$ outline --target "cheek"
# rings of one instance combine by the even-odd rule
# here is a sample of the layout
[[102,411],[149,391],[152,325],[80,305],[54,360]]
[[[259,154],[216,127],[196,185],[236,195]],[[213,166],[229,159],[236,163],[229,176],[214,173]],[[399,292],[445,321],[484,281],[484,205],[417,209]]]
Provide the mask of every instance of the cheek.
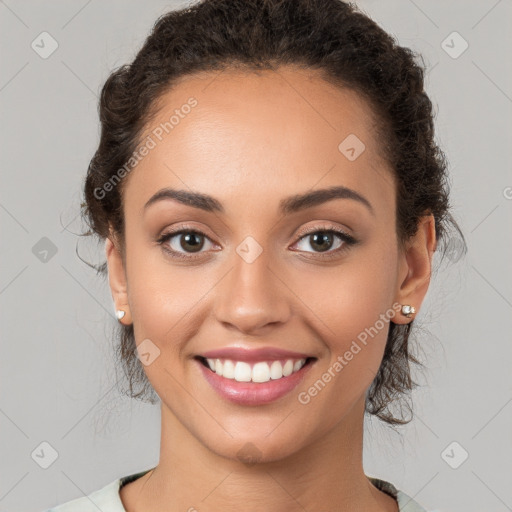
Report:
[[368,247],[355,253],[340,265],[321,270],[312,268],[309,272],[302,272],[300,279],[308,283],[307,303],[326,324],[333,340],[337,339],[344,340],[355,336],[364,329],[373,325],[381,313],[385,313],[391,306],[395,293],[396,271],[396,254],[388,247],[379,249],[379,245],[373,243],[374,247]]
[[[329,266],[306,265],[283,272],[283,277],[297,293],[299,300],[284,294],[282,300],[298,300],[296,310],[300,321],[308,324],[325,350],[331,366],[342,356],[348,364],[343,370],[345,377],[367,374],[371,381],[382,359],[389,323],[383,323],[379,316],[389,310],[393,300],[396,263],[396,255],[382,237],[381,241],[373,241],[351,254],[341,264]],[[187,340],[194,338],[194,329],[199,330],[212,306],[210,302],[213,285],[224,272],[207,264],[197,266],[193,268],[169,263],[160,247],[150,247],[147,242],[132,243],[127,239],[129,296],[137,344],[148,338],[167,355],[174,353],[176,357],[155,360],[155,367],[145,369],[150,372],[165,360],[172,366],[186,349]]]
[[197,322],[197,312],[201,298],[206,294],[208,290],[203,281],[196,281],[197,273],[194,278],[190,272],[186,273],[178,271],[155,277],[152,273],[133,278],[131,282],[130,303],[133,308],[133,318],[137,342],[145,338],[150,338],[160,347],[166,349],[170,348],[178,350],[183,342],[194,334],[190,330],[190,317],[194,316]]
[[198,277],[202,272],[192,270],[185,267],[173,266],[167,261],[161,247],[144,247],[143,242],[137,247],[135,243],[127,246],[129,257],[127,261],[128,291],[137,344],[148,337],[162,350],[179,350],[181,341],[185,336],[184,330],[187,326],[187,319],[207,291],[205,282]]
[[314,329],[321,334],[325,346],[329,354],[328,361],[322,369],[338,376],[333,380],[345,388],[343,395],[347,399],[346,390],[353,390],[355,397],[373,381],[382,359],[389,329],[389,320],[396,314],[396,310],[392,308],[395,290],[396,270],[396,255],[390,247],[377,244],[360,251],[341,265],[326,272],[315,271],[301,276],[308,284],[307,303],[313,311],[316,317]]

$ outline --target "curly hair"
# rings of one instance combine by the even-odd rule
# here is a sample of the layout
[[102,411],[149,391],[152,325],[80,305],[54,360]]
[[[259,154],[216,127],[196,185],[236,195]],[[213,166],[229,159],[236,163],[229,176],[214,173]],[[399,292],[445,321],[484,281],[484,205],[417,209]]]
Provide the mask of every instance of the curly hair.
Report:
[[[369,103],[378,122],[382,150],[396,177],[396,232],[400,247],[416,232],[421,215],[434,214],[436,238],[446,250],[449,230],[462,239],[463,253],[466,248],[463,234],[450,212],[446,157],[435,142],[432,104],[424,88],[424,66],[417,62],[418,55],[408,48],[399,46],[396,40],[353,4],[337,0],[202,0],[182,9],[168,12],[157,19],[149,35],[131,63],[120,66],[108,78],[103,86],[99,103],[101,133],[99,145],[89,165],[83,191],[82,216],[90,229],[81,236],[95,235],[102,241],[113,235],[119,243],[124,258],[123,179],[105,195],[96,193],[105,184],[120,176],[115,174],[128,162],[138,145],[145,126],[155,113],[159,98],[183,77],[196,73],[230,69],[258,70],[265,69],[276,70],[281,65],[294,65],[304,69],[318,70],[326,81],[354,90]],[[398,399],[409,399],[409,392],[418,384],[411,379],[410,362],[423,366],[410,350],[409,339],[414,320],[405,325],[390,324],[382,363],[366,395],[365,411],[392,425],[408,423],[412,418],[395,417],[389,407]],[[133,325],[126,326],[116,323],[116,353],[129,383],[129,396],[154,403],[157,398],[136,355]],[[101,265],[89,265],[105,276],[108,266],[106,262]]]

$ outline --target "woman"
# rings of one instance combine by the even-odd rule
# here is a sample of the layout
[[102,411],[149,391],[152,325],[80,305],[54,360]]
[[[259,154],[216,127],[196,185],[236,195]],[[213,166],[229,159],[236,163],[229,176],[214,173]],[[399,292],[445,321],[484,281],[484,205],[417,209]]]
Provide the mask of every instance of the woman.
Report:
[[311,510],[385,512],[426,510],[388,481],[365,475],[362,462],[364,416],[373,414],[391,426],[411,421],[392,414],[390,405],[406,398],[413,386],[409,362],[420,363],[409,353],[408,336],[429,287],[434,252],[450,227],[459,228],[450,215],[445,158],[435,143],[431,103],[423,88],[423,70],[410,50],[399,46],[378,25],[354,7],[338,0],[206,0],[162,16],[132,63],[113,72],[104,85],[100,101],[101,141],[86,176],[84,214],[94,235],[105,241],[106,262],[99,270],[107,273],[120,327],[119,351],[133,398],[161,399],[161,455],[157,466],[116,480],[94,493],[51,509],[55,512],[99,510],[105,512],[246,510],[272,512]]

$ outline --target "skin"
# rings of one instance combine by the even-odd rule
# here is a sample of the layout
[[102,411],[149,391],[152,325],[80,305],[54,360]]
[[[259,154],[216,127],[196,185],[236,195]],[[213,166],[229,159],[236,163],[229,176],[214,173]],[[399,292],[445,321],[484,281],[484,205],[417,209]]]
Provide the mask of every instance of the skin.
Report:
[[[120,495],[127,512],[150,510],[183,511],[188,510],[286,512],[308,510],[390,512],[399,510],[395,499],[370,484],[362,465],[364,404],[366,392],[381,364],[389,323],[305,406],[296,395],[312,386],[350,346],[360,333],[371,326],[395,303],[415,305],[417,313],[428,289],[436,242],[433,216],[423,216],[405,251],[399,251],[395,227],[395,184],[391,170],[382,157],[371,109],[357,93],[328,84],[316,72],[287,67],[253,74],[236,70],[189,76],[161,97],[161,108],[145,133],[167,119],[193,95],[199,103],[127,176],[123,193],[126,228],[126,261],[113,234],[106,242],[109,282],[116,308],[127,312],[121,323],[133,324],[137,345],[148,337],[161,353],[144,371],[161,400],[161,439],[159,464],[149,473],[121,489]],[[193,356],[225,346],[276,347],[310,354],[318,359],[298,388],[273,403],[260,406],[241,406],[224,400],[206,382]],[[342,185],[355,190],[372,204],[374,215],[362,204],[352,199],[336,199],[286,216],[277,212],[280,200],[316,189]],[[171,200],[155,203],[143,213],[143,206],[154,193],[165,187],[208,193],[224,205],[225,213],[209,213]],[[299,228],[342,228],[360,241],[326,261],[309,236],[298,237]],[[156,241],[163,232],[183,222],[207,235],[200,253],[188,252],[180,234],[164,243],[194,260],[172,259]],[[349,161],[337,147],[352,132],[367,146],[357,159]],[[264,252],[250,265],[235,250],[248,235],[255,239]],[[260,456],[258,463],[246,464],[236,455],[248,442],[254,444]],[[402,324],[412,321],[398,312],[391,321]],[[345,242],[334,236],[329,253]]]

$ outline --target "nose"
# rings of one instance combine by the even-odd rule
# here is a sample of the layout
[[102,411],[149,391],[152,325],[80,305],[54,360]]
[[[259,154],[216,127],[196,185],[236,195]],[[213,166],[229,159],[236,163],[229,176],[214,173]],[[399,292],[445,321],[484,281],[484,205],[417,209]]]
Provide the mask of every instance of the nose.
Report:
[[242,257],[235,255],[232,268],[217,287],[217,291],[214,302],[215,318],[226,327],[238,330],[243,333],[256,335],[270,325],[276,326],[285,322],[289,319],[292,310],[290,300],[293,295],[276,271],[272,269],[264,251],[252,262],[245,261]]

